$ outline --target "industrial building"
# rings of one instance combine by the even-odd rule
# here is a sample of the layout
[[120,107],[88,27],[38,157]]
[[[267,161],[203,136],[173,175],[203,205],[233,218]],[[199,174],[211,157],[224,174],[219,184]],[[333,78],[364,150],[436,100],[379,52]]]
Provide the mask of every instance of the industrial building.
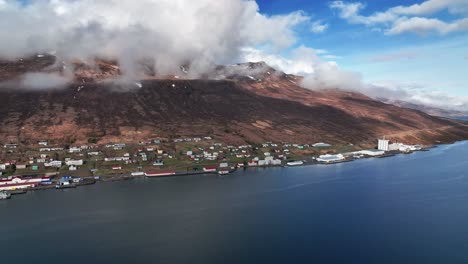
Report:
[[378,150],[384,151],[388,151],[390,150],[389,147],[389,140],[383,139],[379,139],[378,142]]
[[332,155],[330,154],[325,154],[327,155],[322,155],[315,159],[319,162],[324,163],[334,163],[346,160],[343,154]]

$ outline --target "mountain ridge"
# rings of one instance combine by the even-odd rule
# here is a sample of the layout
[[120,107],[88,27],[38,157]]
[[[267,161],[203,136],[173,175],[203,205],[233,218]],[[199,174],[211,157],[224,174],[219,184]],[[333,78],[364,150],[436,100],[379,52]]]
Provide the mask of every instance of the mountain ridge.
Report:
[[[434,117],[418,111],[379,102],[359,93],[337,90],[315,91],[305,89],[300,86],[301,77],[278,72],[264,63],[248,63],[224,66],[218,66],[208,79],[185,79],[177,75],[162,77],[150,76],[140,81],[105,80],[109,71],[93,75],[88,67],[87,76],[97,76],[98,78],[83,78],[83,66],[72,82],[62,89],[51,89],[35,91],[19,90],[14,87],[0,91],[0,142],[31,142],[45,138],[59,142],[86,142],[93,138],[100,142],[132,142],[154,138],[175,138],[185,136],[214,136],[221,141],[233,143],[276,141],[294,141],[298,143],[327,142],[339,144],[356,144],[373,142],[379,137],[386,136],[391,139],[411,143],[432,144],[438,142],[449,142],[468,138],[466,123]],[[17,78],[32,68],[37,69],[42,65],[42,72],[57,71],[56,63],[41,64],[43,57],[34,64],[26,62],[4,68],[0,63],[0,74],[4,80]],[[119,72],[115,67],[110,67],[113,71],[112,77]]]

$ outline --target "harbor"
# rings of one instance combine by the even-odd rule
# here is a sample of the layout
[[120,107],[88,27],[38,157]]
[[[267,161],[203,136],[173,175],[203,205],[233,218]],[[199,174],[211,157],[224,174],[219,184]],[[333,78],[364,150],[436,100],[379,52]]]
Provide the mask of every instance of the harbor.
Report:
[[[274,153],[266,152],[261,154],[265,158],[253,157],[252,159],[242,162],[233,162],[225,161],[214,163],[211,165],[185,167],[166,170],[161,168],[166,166],[163,161],[158,161],[153,163],[156,170],[141,171],[141,167],[136,171],[125,173],[97,175],[84,177],[79,176],[75,176],[71,173],[62,176],[57,173],[49,173],[46,175],[34,174],[36,175],[19,175],[0,178],[0,190],[10,195],[9,198],[13,195],[23,194],[28,191],[72,189],[101,182],[107,182],[129,180],[145,177],[150,178],[183,177],[202,175],[211,175],[226,176],[239,170],[247,170],[250,168],[259,168],[280,167],[284,168],[317,165],[331,165],[350,162],[362,159],[375,158],[386,158],[401,154],[409,154],[418,151],[429,151],[433,146],[424,147],[420,146],[415,146],[398,143],[389,144],[389,140],[379,139],[377,149],[367,149],[334,154],[330,153],[320,155],[315,157],[311,156],[296,160],[288,160],[285,155],[280,153],[290,153],[289,149],[284,149],[278,154],[279,150],[273,150],[279,145],[272,143],[263,144],[263,148],[268,149],[269,146]],[[76,166],[81,166],[86,163],[82,160],[69,160],[65,162],[72,168]],[[327,148],[331,145],[323,143],[318,143],[316,147],[323,148]],[[305,147],[293,144],[289,145],[284,144],[287,147],[296,147],[300,149]],[[123,166],[114,166],[112,167],[120,170]],[[188,151],[187,155],[194,155],[192,151]],[[147,148],[151,151],[154,148]]]

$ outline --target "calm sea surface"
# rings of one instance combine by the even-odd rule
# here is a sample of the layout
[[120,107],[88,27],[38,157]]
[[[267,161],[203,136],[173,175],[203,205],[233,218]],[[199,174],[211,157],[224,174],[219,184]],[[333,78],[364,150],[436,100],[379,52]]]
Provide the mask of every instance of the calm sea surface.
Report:
[[468,141],[452,145],[444,145],[430,151],[381,159],[371,159],[330,166],[317,166],[240,171],[226,177],[204,176],[177,178],[145,179],[102,184],[74,189],[34,192],[5,201],[0,201],[0,263],[246,263],[438,263],[468,263]]

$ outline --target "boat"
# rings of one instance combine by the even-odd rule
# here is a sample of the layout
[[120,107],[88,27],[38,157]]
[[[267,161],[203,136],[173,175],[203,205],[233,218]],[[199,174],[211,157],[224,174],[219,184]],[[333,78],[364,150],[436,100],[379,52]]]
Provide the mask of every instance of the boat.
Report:
[[11,198],[11,194],[6,192],[2,192],[4,191],[0,192],[0,200],[6,200]]
[[65,184],[67,183],[61,183],[63,184],[58,184],[54,187],[57,189],[64,189],[75,188],[77,187],[76,184],[70,184],[72,183]]
[[222,170],[224,169],[218,171],[219,176],[220,175],[226,175],[230,173],[230,171],[226,169]]
[[291,161],[286,163],[288,164],[286,165],[291,166],[300,166],[304,164],[304,162],[302,161]]
[[86,178],[88,179],[83,179],[79,184],[78,182],[77,186],[83,186],[96,184],[97,181],[95,179],[91,178]]

